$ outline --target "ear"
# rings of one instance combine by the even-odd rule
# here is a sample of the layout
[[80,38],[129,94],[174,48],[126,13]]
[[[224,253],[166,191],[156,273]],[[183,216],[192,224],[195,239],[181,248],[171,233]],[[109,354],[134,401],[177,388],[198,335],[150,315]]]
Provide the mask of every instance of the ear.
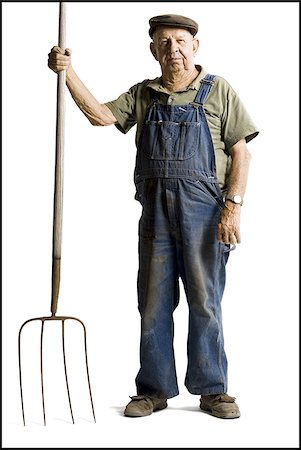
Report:
[[197,52],[199,47],[199,41],[198,39],[194,39],[193,42],[193,50],[194,56]]
[[155,48],[154,42],[151,42],[150,45],[150,49],[152,54],[157,61],[158,61],[157,54]]

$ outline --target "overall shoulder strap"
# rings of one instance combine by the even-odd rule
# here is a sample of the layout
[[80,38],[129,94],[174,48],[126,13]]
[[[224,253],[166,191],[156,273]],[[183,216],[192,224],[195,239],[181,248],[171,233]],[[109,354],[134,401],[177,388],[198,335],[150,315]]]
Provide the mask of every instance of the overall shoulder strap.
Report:
[[206,101],[212,87],[214,83],[215,75],[208,74],[202,79],[201,83],[200,88],[196,96],[194,103],[201,104],[203,105]]

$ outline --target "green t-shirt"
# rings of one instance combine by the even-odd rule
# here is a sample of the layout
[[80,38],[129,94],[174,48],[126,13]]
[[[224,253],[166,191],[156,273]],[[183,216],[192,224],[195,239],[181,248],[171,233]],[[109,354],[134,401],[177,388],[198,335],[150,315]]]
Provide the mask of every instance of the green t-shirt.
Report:
[[[222,190],[226,190],[227,186],[227,181],[231,164],[231,157],[228,150],[237,142],[244,137],[247,143],[256,136],[259,132],[251,119],[238,95],[224,78],[217,76],[214,84],[204,105],[205,112],[211,134],[215,152],[217,176]],[[193,102],[200,87],[201,81],[205,76],[207,72],[200,66],[195,66],[199,71],[198,77],[183,91],[170,93],[165,90],[161,83],[162,79],[161,77],[151,80],[145,80],[131,87],[128,92],[121,94],[116,100],[105,103],[114,115],[117,121],[116,126],[121,132],[126,133],[137,123],[136,136],[136,146],[138,142],[146,111],[151,101],[150,89],[156,90],[159,94],[159,102],[164,104],[177,105],[186,104]]]

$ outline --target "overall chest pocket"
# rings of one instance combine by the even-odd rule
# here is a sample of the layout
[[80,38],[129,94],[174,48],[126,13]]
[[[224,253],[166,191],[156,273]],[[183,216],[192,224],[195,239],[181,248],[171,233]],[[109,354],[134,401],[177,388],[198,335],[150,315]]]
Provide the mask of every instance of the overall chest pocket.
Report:
[[198,147],[200,131],[200,122],[182,122],[160,121],[146,121],[141,136],[141,147],[144,154],[147,158],[155,160],[175,160],[182,161],[191,158],[195,153]]

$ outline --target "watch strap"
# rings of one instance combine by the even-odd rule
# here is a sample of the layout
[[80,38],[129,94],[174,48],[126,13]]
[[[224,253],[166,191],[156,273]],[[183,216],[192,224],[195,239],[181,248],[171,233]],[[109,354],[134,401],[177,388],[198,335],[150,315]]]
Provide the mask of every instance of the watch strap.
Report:
[[233,196],[227,196],[225,197],[225,201],[228,200],[235,204],[242,206],[243,204],[243,200],[242,198],[240,202],[236,202],[234,199],[235,195]]

